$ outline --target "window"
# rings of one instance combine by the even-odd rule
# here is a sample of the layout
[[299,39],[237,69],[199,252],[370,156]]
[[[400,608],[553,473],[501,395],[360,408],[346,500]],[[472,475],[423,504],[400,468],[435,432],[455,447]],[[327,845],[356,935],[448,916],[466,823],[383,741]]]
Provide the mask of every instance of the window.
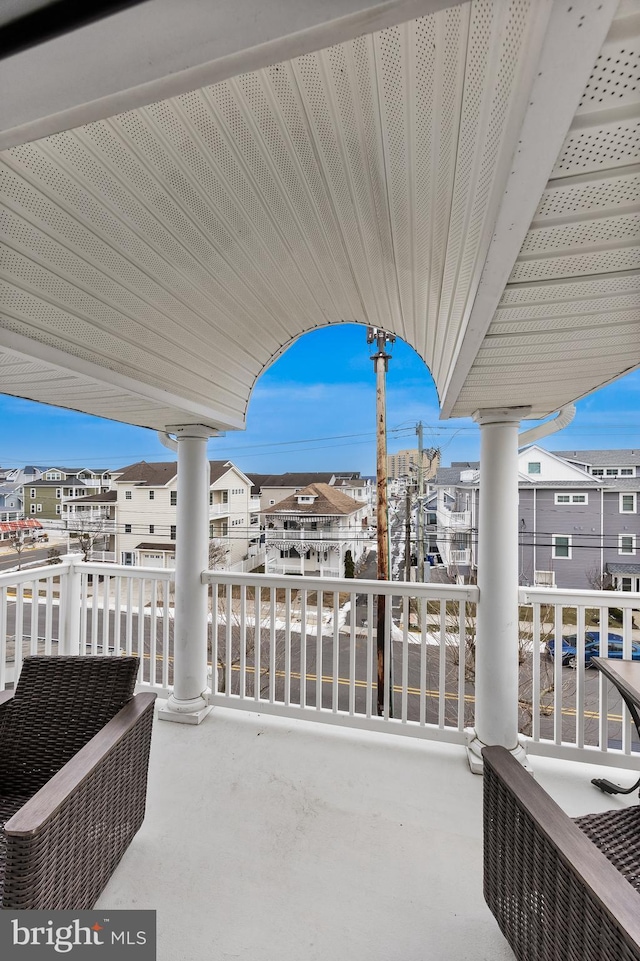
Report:
[[130,534],[132,531],[132,525],[125,522],[124,529],[125,534]]
[[31,514],[35,514],[36,512],[36,506],[38,506],[34,503],[33,502],[30,506],[30,512]]
[[269,502],[269,506],[271,506],[275,504],[275,500],[274,499],[270,499]]
[[155,498],[155,492],[152,488],[150,491],[149,489],[149,500],[154,500]]
[[177,491],[173,489],[170,493],[170,506],[177,506]]
[[62,495],[62,489],[60,488],[56,488],[56,495],[55,493],[56,499],[60,499]]
[[528,465],[527,470],[529,474],[541,474],[541,462],[529,462]]
[[125,493],[125,500],[131,500],[132,498],[132,491],[130,490],[126,490]]
[[37,512],[42,512],[43,506],[41,503],[37,503],[36,508],[37,508]]
[[57,504],[55,509],[56,511],[56,515],[60,515],[62,512],[62,505],[58,504]]
[[632,592],[632,577],[621,577],[621,591]]
[[213,491],[210,491],[209,496],[209,505],[212,506],[214,502],[213,499]]
[[552,557],[556,559],[571,559],[572,554],[571,535],[552,535]]
[[31,488],[30,491],[30,495],[31,499],[34,499],[36,496],[36,490],[35,488]]
[[559,493],[555,493],[555,505],[566,504],[588,504],[588,494]]
[[170,539],[175,541],[176,537],[176,525],[171,525],[170,528]]
[[149,532],[150,534],[154,534],[155,530],[155,526],[156,525],[153,524],[149,525]]
[[632,468],[623,468],[621,469],[620,470],[620,475],[623,476],[634,476],[634,469]]
[[47,480],[62,480],[62,474],[57,471],[49,471],[45,476]]
[[591,473],[595,476],[604,476],[604,469],[602,468],[593,468]]
[[636,493],[621,493],[619,496],[619,512],[624,513],[636,513]]
[[618,476],[619,472],[617,468],[609,468],[607,469],[606,470],[606,475],[609,476]]
[[620,554],[635,555],[635,535],[627,535],[621,534],[618,538],[618,553]]

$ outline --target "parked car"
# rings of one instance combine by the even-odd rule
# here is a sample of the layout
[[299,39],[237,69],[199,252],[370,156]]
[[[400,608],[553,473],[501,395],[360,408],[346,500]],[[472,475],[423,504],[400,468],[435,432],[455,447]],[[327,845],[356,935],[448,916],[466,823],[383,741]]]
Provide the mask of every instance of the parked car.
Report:
[[[573,668],[577,668],[577,634],[562,637],[562,664]],[[585,666],[590,667],[592,657],[600,656],[600,631],[586,631],[585,636]],[[623,655],[623,636],[616,633],[608,632],[608,650],[607,657],[622,659]],[[631,657],[635,660],[640,660],[640,644],[632,641],[631,648]],[[550,657],[555,657],[555,638],[550,638],[546,645],[546,650]]]

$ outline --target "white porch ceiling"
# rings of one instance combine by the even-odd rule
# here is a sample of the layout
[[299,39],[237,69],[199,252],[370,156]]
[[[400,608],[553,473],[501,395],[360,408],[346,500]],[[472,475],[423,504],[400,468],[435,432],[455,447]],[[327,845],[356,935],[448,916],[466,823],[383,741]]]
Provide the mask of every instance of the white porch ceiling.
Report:
[[640,7],[637,0],[624,0],[612,22],[616,1],[562,4],[537,0],[478,0],[458,5],[424,3],[424,16],[119,113],[83,124],[1,152],[2,244],[0,256],[0,390],[156,429],[194,421],[223,429],[242,427],[252,388],[261,372],[303,332],[329,324],[356,322],[388,328],[412,345],[432,371],[446,416],[463,416],[480,407],[527,405],[540,417],[640,363]]

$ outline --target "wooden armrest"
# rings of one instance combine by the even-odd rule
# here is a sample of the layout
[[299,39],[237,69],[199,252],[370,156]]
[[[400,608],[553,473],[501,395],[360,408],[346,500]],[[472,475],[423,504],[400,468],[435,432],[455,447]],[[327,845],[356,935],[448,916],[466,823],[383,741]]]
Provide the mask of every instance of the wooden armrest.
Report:
[[90,740],[31,798],[5,824],[6,837],[24,837],[35,835],[56,812],[65,801],[91,774],[118,743],[132,730],[156,699],[156,693],[142,693],[135,696]]
[[514,798],[516,803],[534,823],[538,832],[549,840],[562,860],[616,924],[636,945],[640,945],[640,895],[599,849],[504,747],[492,746],[483,749],[484,762],[489,766],[489,776],[496,775]]

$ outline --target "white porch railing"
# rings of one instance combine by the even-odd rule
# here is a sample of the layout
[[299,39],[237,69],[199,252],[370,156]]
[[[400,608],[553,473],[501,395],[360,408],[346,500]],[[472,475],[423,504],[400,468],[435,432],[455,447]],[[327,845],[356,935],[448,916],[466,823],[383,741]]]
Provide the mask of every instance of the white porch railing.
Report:
[[[260,575],[237,576],[210,571],[202,576],[211,587],[213,678],[213,703],[250,710],[316,719],[330,723],[387,730],[463,743],[465,726],[470,721],[473,701],[466,696],[465,671],[466,632],[469,616],[475,616],[476,588],[338,579]],[[378,717],[377,638],[378,596],[386,597],[384,635],[384,675],[381,696],[382,715]]]
[[448,516],[445,516],[445,522],[449,527],[462,528],[467,528],[471,526],[471,511],[462,511],[460,512],[450,512]]
[[[465,728],[473,724],[477,587],[247,574],[214,571],[202,574],[210,593],[210,653],[214,704],[401,733],[462,743]],[[624,657],[640,656],[640,629],[634,626],[634,612],[640,612],[640,593],[520,588],[520,727],[531,753],[637,769],[640,748],[627,712],[599,673],[585,666],[589,632],[621,635]],[[173,683],[173,633],[172,570],[97,564],[66,558],[62,563],[0,575],[0,690],[13,684],[25,655],[38,653],[135,654],[141,658],[140,686],[166,694]],[[377,715],[377,596],[385,596],[383,715]],[[547,653],[547,641],[575,636],[575,669]]]
[[[609,635],[622,638],[622,657],[640,659],[640,632],[634,625],[634,612],[640,615],[640,594],[606,591],[572,590],[535,587],[520,589],[521,615],[520,629],[521,651],[520,697],[522,728],[527,740],[529,753],[603,763],[606,754],[606,763],[632,768],[640,767],[639,745],[636,732],[626,708],[603,676],[588,664],[592,652],[607,657]],[[552,640],[555,652],[551,657],[547,645]]]
[[452,549],[450,552],[450,564],[455,565],[470,565],[471,552],[469,548],[464,549]]
[[35,654],[134,654],[140,657],[141,665],[138,681],[140,687],[167,693],[173,680],[173,606],[171,599],[173,571],[77,562],[67,559],[63,563],[0,575],[0,691],[13,684],[25,656]]

